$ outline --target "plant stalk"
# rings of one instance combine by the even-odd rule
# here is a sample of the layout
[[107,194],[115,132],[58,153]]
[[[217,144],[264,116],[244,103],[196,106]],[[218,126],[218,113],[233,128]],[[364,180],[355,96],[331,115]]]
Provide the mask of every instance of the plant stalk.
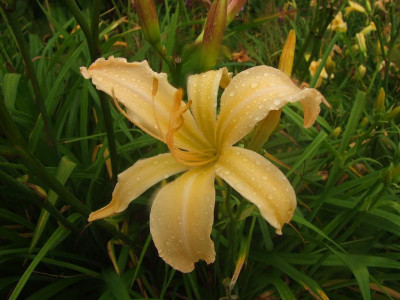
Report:
[[[102,55],[99,47],[98,24],[101,2],[101,0],[95,0],[94,7],[91,16],[91,22],[90,26],[86,21],[78,6],[74,0],[64,0],[70,9],[76,20],[80,26],[86,38],[92,62]],[[114,132],[109,101],[108,101],[103,93],[98,91],[104,122],[110,156],[112,171],[112,180],[114,184],[116,184],[118,171],[117,156],[117,152]]]

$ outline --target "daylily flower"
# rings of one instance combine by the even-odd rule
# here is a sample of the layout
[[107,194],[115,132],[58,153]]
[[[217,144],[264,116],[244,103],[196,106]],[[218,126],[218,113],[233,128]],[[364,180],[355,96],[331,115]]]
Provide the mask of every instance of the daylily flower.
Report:
[[[265,118],[270,111],[279,109],[288,103],[300,101],[303,107],[305,128],[311,126],[319,114],[322,95],[315,89],[300,89],[282,72],[271,67],[263,66],[254,67],[238,74],[232,79],[226,68],[188,77],[188,102],[182,101],[183,92],[168,83],[166,74],[153,72],[146,61],[129,63],[125,59],[111,57],[107,60],[100,58],[87,69],[83,66],[80,71],[85,78],[91,78],[97,89],[104,91],[125,107],[126,112],[118,105],[121,112],[131,121],[151,136],[167,144],[171,152],[140,160],[118,176],[118,182],[113,193],[112,200],[107,206],[90,214],[89,221],[112,216],[125,210],[132,201],[153,185],[172,175],[186,172],[160,189],[153,201],[150,214],[150,231],[160,256],[172,267],[182,272],[191,272],[194,268],[194,263],[201,259],[211,264],[215,258],[214,246],[210,237],[214,216],[215,194],[214,181],[217,174],[246,199],[255,204],[264,218],[281,234],[281,227],[290,220],[296,206],[296,195],[288,180],[278,168],[262,156],[250,150],[233,146],[253,129],[257,122]],[[220,86],[225,89],[220,99],[220,112],[217,119],[217,94]]]
[[347,30],[347,23],[343,21],[343,17],[341,12],[339,12],[334,18],[330,24],[329,23],[328,29],[330,29],[332,31],[342,32],[346,32]]
[[[319,66],[322,60],[322,59],[317,60],[319,61],[312,61],[309,67],[309,71],[311,76],[313,77],[316,73]],[[326,71],[325,67],[324,67],[319,75],[318,79],[315,85],[316,88],[320,87],[322,83],[323,79],[327,79],[329,77],[327,72]],[[333,76],[335,75],[331,74],[331,78],[335,77]]]
[[364,36],[365,36],[369,35],[372,31],[376,31],[377,30],[376,26],[374,22],[370,22],[370,24],[364,28],[362,29],[360,33],[364,34]]
[[348,17],[351,12],[357,12],[361,13],[366,14],[366,12],[365,8],[358,3],[353,1],[348,1],[349,7],[348,5],[345,9],[345,17]]

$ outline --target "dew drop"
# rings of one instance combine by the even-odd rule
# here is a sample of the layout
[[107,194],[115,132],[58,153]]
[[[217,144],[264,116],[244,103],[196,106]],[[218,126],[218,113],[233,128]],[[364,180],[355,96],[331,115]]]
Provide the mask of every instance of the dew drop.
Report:
[[250,74],[249,71],[245,71],[244,73],[245,75],[249,75]]
[[258,87],[258,83],[252,83],[251,86],[251,88],[257,88]]
[[235,97],[235,92],[233,91],[229,93],[229,96],[233,97],[234,95]]
[[279,105],[281,102],[281,100],[274,100],[274,104],[277,105]]

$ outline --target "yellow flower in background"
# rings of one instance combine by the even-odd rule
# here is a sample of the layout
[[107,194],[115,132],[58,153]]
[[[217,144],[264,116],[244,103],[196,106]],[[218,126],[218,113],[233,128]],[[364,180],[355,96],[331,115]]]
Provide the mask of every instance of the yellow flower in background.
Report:
[[[146,61],[129,63],[125,59],[111,57],[107,60],[100,58],[88,68],[82,67],[81,72],[86,79],[91,78],[96,87],[110,95],[125,107],[126,112],[117,106],[127,118],[151,136],[167,144],[171,152],[140,160],[120,174],[110,204],[90,214],[89,221],[108,217],[124,211],[131,202],[153,185],[170,176],[185,172],[158,192],[152,204],[150,215],[150,229],[155,245],[164,261],[181,272],[191,272],[194,268],[194,263],[201,259],[211,264],[215,258],[214,245],[210,237],[214,216],[215,195],[214,180],[217,175],[230,185],[245,198],[257,206],[262,216],[281,234],[281,227],[290,220],[296,206],[296,198],[294,190],[282,172],[264,157],[253,151],[233,146],[251,131],[255,125],[272,111],[279,109],[288,103],[300,101],[304,111],[304,127],[310,127],[320,112],[319,104],[324,97],[315,89],[300,89],[282,72],[271,67],[263,66],[254,67],[240,73],[232,79],[225,68],[189,76],[187,88],[189,102],[182,102],[183,92],[168,83],[166,74],[153,72]],[[220,101],[220,112],[217,118],[217,98],[219,87],[225,88]]]
[[347,30],[347,22],[346,24],[343,20],[343,17],[341,12],[339,12],[334,18],[328,27],[331,31],[344,32],[348,31]]
[[[311,76],[313,77],[315,75],[318,68],[322,60],[322,59],[317,60],[319,61],[312,61],[309,67],[309,71]],[[325,67],[324,67],[319,75],[318,79],[315,85],[315,88],[317,88],[321,86],[323,79],[327,79],[328,78],[328,74],[326,71]],[[331,74],[331,78],[333,78],[333,76],[335,75]]]
[[348,1],[349,4],[350,5],[345,8],[345,17],[348,17],[351,12],[357,12],[366,14],[366,12],[365,8],[358,3],[353,1]]
[[364,77],[366,72],[366,68],[365,66],[361,64],[360,66],[359,64],[358,70],[361,77],[362,78]]
[[369,25],[362,29],[360,33],[364,35],[364,36],[369,35],[372,31],[376,31],[376,26],[374,22],[370,22],[370,24]]
[[366,50],[367,52],[366,46],[366,42],[364,34],[360,33],[358,33],[356,35],[356,39],[360,50],[365,56],[366,54]]

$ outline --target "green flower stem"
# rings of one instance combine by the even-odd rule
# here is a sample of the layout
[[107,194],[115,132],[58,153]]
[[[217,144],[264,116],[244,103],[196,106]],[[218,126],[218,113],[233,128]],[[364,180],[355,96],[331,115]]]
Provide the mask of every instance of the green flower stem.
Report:
[[95,51],[95,57],[92,57],[92,61],[93,60],[99,56],[101,52],[99,44],[99,28],[98,23],[99,25],[99,19],[100,11],[102,0],[93,0],[93,5],[91,9],[91,14],[90,18],[91,18],[90,24],[91,34],[93,41],[93,47]]
[[[28,148],[26,142],[17,128],[8,111],[5,106],[4,101],[0,101],[0,125],[12,145],[23,161],[24,165],[46,185],[59,195],[62,200],[69,205],[86,219],[91,211],[76,197],[51,174],[47,170],[37,159]],[[128,237],[119,231],[111,224],[103,220],[95,222],[102,227],[116,238],[120,239],[129,245],[134,244]]]
[[[91,16],[91,29],[88,23],[87,23],[78,6],[74,0],[65,0],[65,1],[81,28],[86,38],[92,62],[102,55],[99,46],[98,23],[101,2],[101,0],[95,0],[94,7]],[[97,91],[99,97],[102,110],[109,151],[112,169],[112,181],[116,184],[118,171],[117,156],[117,152],[114,132],[109,102],[106,97],[102,92]]]
[[[92,61],[96,59],[97,58],[99,53],[96,53],[94,38],[91,31],[88,23],[87,23],[85,18],[81,12],[80,9],[74,0],[64,0],[75,18],[77,22],[80,26],[86,38],[90,54]],[[97,15],[94,12],[93,15]],[[92,21],[93,23],[93,18]]]
[[41,91],[40,87],[32,61],[28,51],[29,47],[27,46],[23,36],[22,32],[18,23],[18,18],[17,14],[14,9],[10,9],[5,13],[3,9],[0,9],[1,13],[3,17],[7,22],[15,38],[15,40],[22,56],[25,65],[26,71],[30,79],[33,89],[35,96],[35,101],[38,106],[44,122],[46,135],[48,143],[54,145],[55,141],[53,131],[53,127],[48,115],[45,104],[45,100]]
[[8,189],[13,191],[17,196],[19,198],[24,200],[22,201],[27,201],[44,209],[48,211],[51,216],[55,218],[58,222],[75,233],[79,233],[81,231],[77,227],[68,221],[55,207],[32,190],[29,187],[18,181],[14,178],[6,173],[0,170],[0,182],[6,185]]

